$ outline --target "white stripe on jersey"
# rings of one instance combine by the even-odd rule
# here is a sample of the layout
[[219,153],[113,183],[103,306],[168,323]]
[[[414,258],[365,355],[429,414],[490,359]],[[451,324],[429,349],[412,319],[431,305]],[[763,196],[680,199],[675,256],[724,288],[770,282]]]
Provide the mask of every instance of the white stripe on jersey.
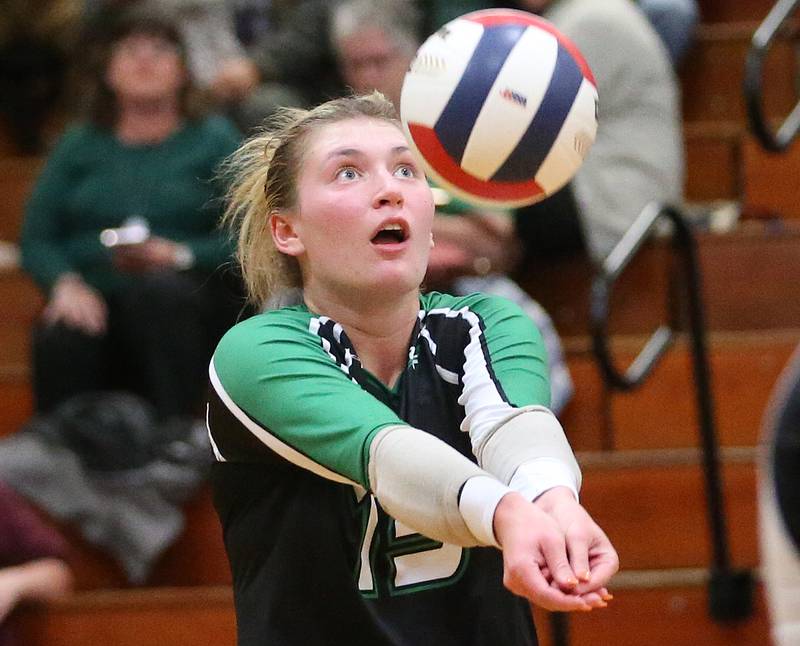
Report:
[[[487,435],[500,423],[519,410],[505,401],[489,371],[481,345],[482,333],[479,317],[467,307],[456,310],[445,308],[439,308],[429,311],[427,315],[443,315],[448,318],[462,317],[469,325],[470,342],[464,350],[463,379],[463,390],[457,402],[465,408],[465,417],[461,425],[461,430],[470,434],[472,447],[480,447]],[[443,379],[448,380],[436,366]]]
[[327,479],[346,484],[357,485],[357,483],[341,475],[314,461],[270,433],[263,427],[254,422],[230,397],[225,390],[219,379],[212,361],[209,367],[209,375],[212,386],[224,404],[240,423],[265,445],[281,457],[298,466]]
[[[335,364],[355,383],[358,383],[352,376],[350,372],[354,356],[349,349],[345,349],[345,363],[339,362],[331,351],[331,345],[329,341],[320,334],[320,328],[327,322],[332,320],[327,317],[321,316],[317,318],[311,318],[309,322],[309,331],[314,335],[318,337],[324,350]],[[334,335],[337,342],[341,344],[341,336],[343,329],[340,324],[336,323],[333,329]]]
[[220,452],[211,432],[209,419],[210,409],[210,404],[206,404],[206,426],[207,432],[212,449],[214,454],[217,461],[222,462],[227,462],[226,458]]

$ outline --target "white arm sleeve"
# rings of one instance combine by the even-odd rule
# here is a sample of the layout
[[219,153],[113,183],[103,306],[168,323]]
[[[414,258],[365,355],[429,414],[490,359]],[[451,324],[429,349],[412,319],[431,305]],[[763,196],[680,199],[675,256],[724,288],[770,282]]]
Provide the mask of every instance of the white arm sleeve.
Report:
[[577,499],[581,481],[581,472],[559,421],[547,408],[534,406],[520,409],[514,414],[495,426],[491,432],[484,435],[480,444],[473,447],[480,466],[515,491],[519,492],[529,500],[533,500],[550,488],[557,486],[565,486],[571,489]]
[[495,509],[501,498],[511,490],[444,442],[426,432],[407,426],[391,426],[381,430],[370,444],[369,485],[381,505],[390,515],[429,538],[463,546],[482,545],[497,545],[492,528]]

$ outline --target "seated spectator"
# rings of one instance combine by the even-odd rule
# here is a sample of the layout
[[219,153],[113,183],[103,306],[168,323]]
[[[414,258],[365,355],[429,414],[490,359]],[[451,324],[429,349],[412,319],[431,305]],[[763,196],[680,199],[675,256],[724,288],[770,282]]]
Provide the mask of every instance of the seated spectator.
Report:
[[0,480],[0,646],[11,646],[17,642],[13,639],[13,625],[8,621],[16,607],[22,603],[32,601],[47,601],[57,599],[69,591],[72,585],[72,573],[65,560],[67,548],[63,539],[55,529],[45,523],[36,512],[11,488]]
[[[110,29],[103,63],[95,71],[92,111],[87,121],[69,128],[49,158],[27,205],[21,239],[22,265],[47,295],[47,305],[33,338],[33,385],[37,412],[47,412],[76,393],[123,388],[142,395],[155,406],[160,418],[197,415],[201,404],[209,355],[219,335],[233,322],[238,305],[218,269],[230,256],[229,247],[217,226],[219,211],[212,179],[221,160],[237,146],[239,136],[232,124],[221,117],[204,116],[194,102],[181,39],[173,25],[156,14],[132,11]],[[128,239],[115,229],[134,220],[136,237]]]
[[245,130],[258,126],[280,106],[307,107],[341,94],[344,86],[337,67],[332,46],[329,40],[329,15],[336,2],[332,0],[271,1],[269,16],[269,27],[248,49],[251,62],[251,72],[257,76],[257,87],[251,91],[235,79],[249,77],[243,66],[220,74],[218,81],[222,85],[229,83],[245,90],[239,93],[240,102],[235,112],[237,122]]
[[[681,62],[692,42],[694,32],[700,18],[697,0],[635,0],[639,5],[653,27],[664,43],[675,67]],[[425,16],[425,34],[432,33],[444,24],[466,13],[491,7],[501,8],[510,6],[514,3],[480,0],[417,0],[416,4],[423,9]],[[538,11],[542,2],[536,2],[530,5],[532,11]]]
[[555,196],[518,211],[517,233],[523,244],[528,262],[535,262],[547,256],[571,254],[584,248],[595,261],[602,260],[618,242],[646,204],[653,200],[679,204],[682,200],[684,161],[678,83],[667,55],[656,34],[641,12],[627,0],[522,0],[516,3],[519,8],[541,13],[575,43],[586,59],[597,82],[599,97],[599,125],[596,140],[584,163],[571,183]]
[[235,12],[226,0],[165,0],[157,3],[152,0],[86,0],[84,19],[87,41],[102,41],[106,31],[114,29],[114,23],[131,8],[144,9],[151,7],[168,12],[180,34],[185,47],[186,63],[194,85],[205,92],[222,106],[230,107],[254,88],[258,80],[257,71],[246,55],[245,49],[238,37]]
[[[544,337],[549,355],[553,411],[560,412],[572,396],[572,383],[563,356],[560,340],[547,313],[503,272],[513,266],[513,248],[505,243],[513,234],[513,222],[507,213],[477,209],[449,195],[440,188],[435,188],[437,212],[433,228],[435,247],[431,250],[425,286],[459,295],[478,292],[502,296],[516,302],[537,324]],[[400,95],[405,73],[420,43],[418,14],[411,2],[394,0],[344,0],[334,9],[332,21],[332,36],[343,78],[359,94],[379,90],[397,107],[400,103]]]

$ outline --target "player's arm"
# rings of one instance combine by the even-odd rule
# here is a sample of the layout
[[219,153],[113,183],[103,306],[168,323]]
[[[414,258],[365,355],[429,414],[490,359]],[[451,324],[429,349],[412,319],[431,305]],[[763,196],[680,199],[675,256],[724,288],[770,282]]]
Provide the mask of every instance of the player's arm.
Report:
[[356,485],[373,492],[388,513],[428,537],[464,546],[496,544],[492,524],[495,506],[510,489],[442,441],[403,422],[393,411],[354,383],[342,366],[324,348],[319,337],[308,333],[302,320],[278,313],[252,318],[225,335],[209,367],[213,393],[209,408],[209,432],[218,461],[275,460],[275,455],[329,480]]
[[[566,584],[574,576],[567,561],[562,532],[552,518],[445,443],[423,431],[408,426],[388,408],[357,386],[315,339],[285,321],[269,332],[273,337],[264,343],[263,317],[254,317],[225,336],[212,361],[211,374],[213,389],[242,424],[223,424],[222,417],[209,415],[209,430],[218,460],[254,460],[254,440],[298,466],[335,481],[354,484],[373,492],[384,509],[393,517],[426,536],[458,545],[503,545],[504,557],[517,564],[507,583],[510,589],[551,610],[585,609],[594,601],[550,585],[537,563],[543,564],[544,571]],[[525,507],[512,513],[499,513],[515,509],[514,500],[525,502]]]
[[558,420],[549,409],[550,391],[546,351],[541,334],[530,319],[514,303],[495,297],[474,296],[466,300],[472,314],[463,318],[470,327],[462,377],[463,389],[459,400],[466,410],[462,429],[469,433],[478,464],[514,490],[533,500],[550,488],[561,486],[569,488],[577,498],[581,477],[580,470]]
[[[548,408],[547,365],[542,339],[530,320],[513,304],[497,299],[483,299],[472,304],[481,323],[471,336],[482,335],[481,342],[473,344],[483,353],[477,361],[474,357],[464,365],[464,389],[461,400],[467,411],[463,428],[469,432],[479,464],[520,495],[516,501],[531,501],[553,521],[561,532],[574,578],[570,577],[559,556],[564,553],[559,549],[547,558],[546,578],[552,576],[562,588],[575,592],[592,605],[602,605],[606,584],[618,567],[617,555],[607,537],[578,502],[578,492],[581,480],[580,470],[560,424]],[[529,572],[515,561],[534,549],[524,532],[520,533],[517,524],[512,524],[511,539],[519,549],[508,549],[509,543],[503,545],[507,572],[521,572],[525,577],[513,576],[510,589],[532,583]],[[495,531],[500,536],[505,519],[510,518],[516,523],[515,515],[499,507],[495,519]],[[564,574],[548,571],[555,564]]]

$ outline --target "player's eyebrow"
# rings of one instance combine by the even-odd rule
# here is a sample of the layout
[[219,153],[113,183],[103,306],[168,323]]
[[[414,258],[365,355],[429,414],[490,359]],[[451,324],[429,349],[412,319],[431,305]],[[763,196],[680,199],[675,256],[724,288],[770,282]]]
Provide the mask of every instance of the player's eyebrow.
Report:
[[[342,148],[331,151],[327,156],[328,160],[339,157],[359,157],[364,156],[365,153],[361,150],[356,148],[349,147],[347,148]],[[397,155],[410,151],[409,146],[401,145],[400,146],[396,146],[391,149],[392,154]]]
[[338,157],[344,157],[363,156],[363,151],[355,148],[341,148],[332,151],[325,157],[328,159],[332,159]]

